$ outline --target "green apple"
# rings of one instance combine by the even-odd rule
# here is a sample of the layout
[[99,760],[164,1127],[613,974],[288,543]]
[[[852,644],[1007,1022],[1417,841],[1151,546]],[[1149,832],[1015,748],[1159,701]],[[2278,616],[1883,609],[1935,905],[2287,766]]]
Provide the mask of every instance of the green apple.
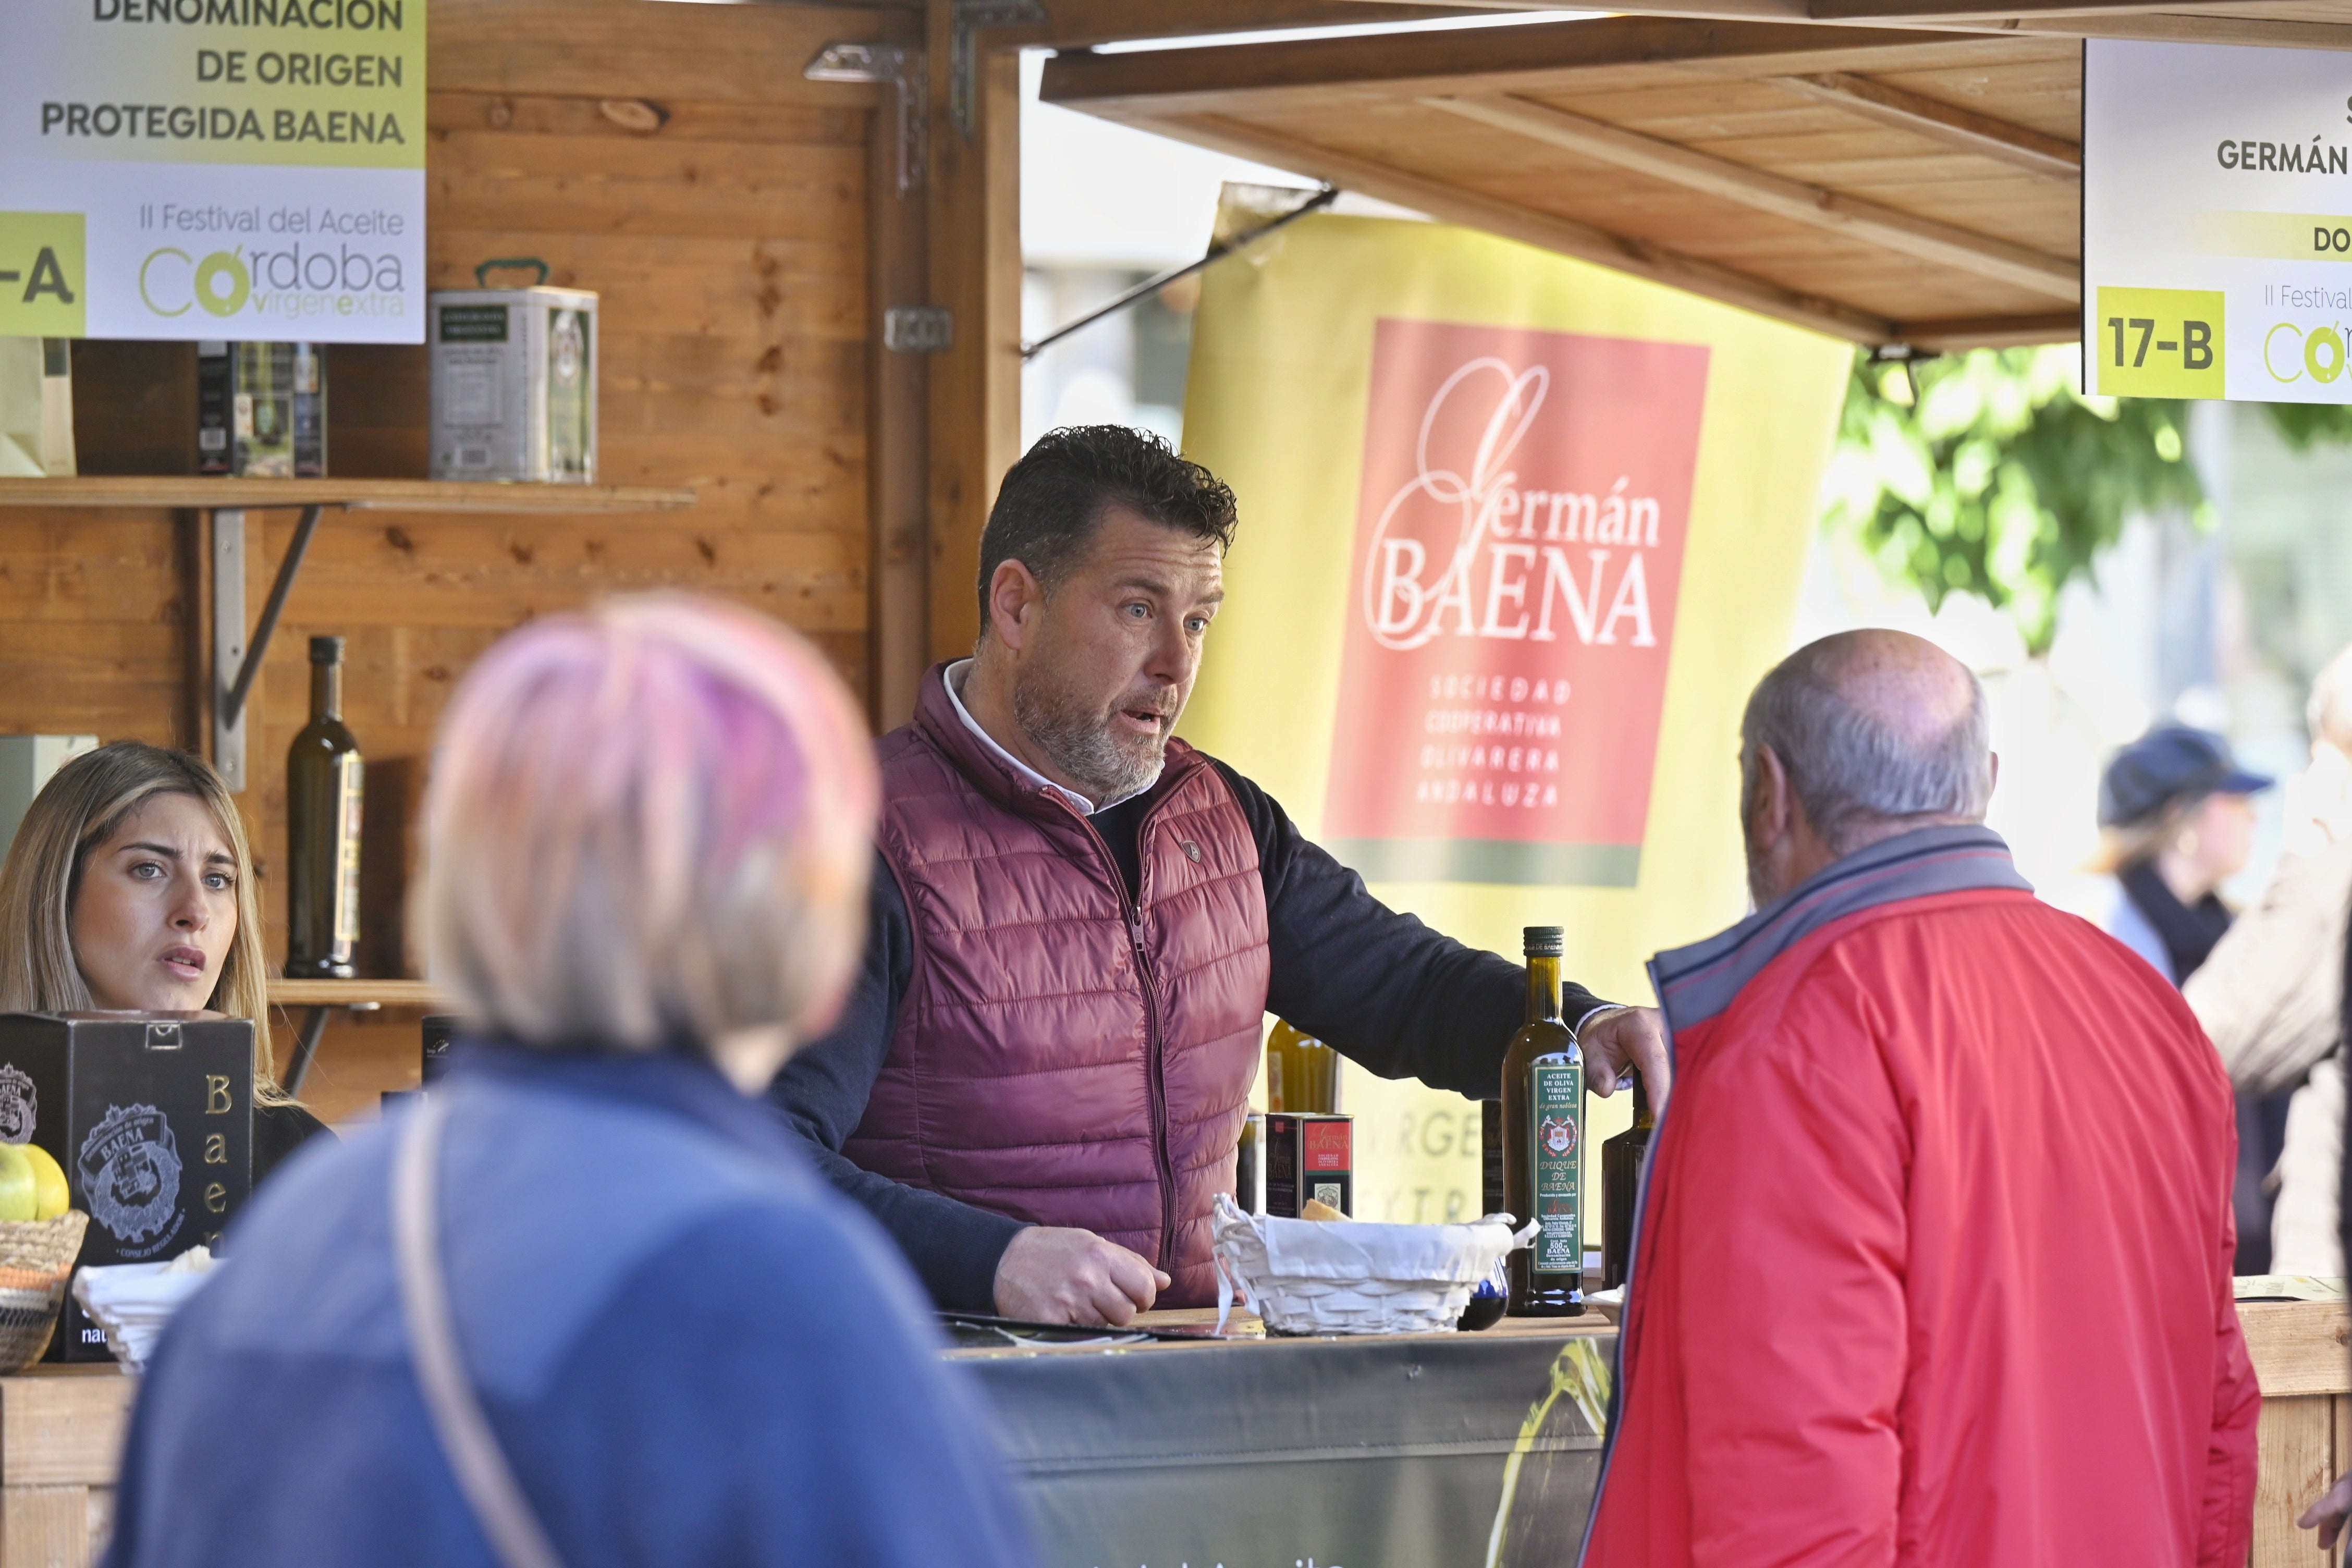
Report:
[[41,1146],[27,1143],[21,1146],[33,1165],[36,1187],[36,1219],[45,1221],[62,1216],[70,1206],[69,1187],[65,1174],[54,1158]]
[[23,1145],[0,1142],[0,1222],[32,1222],[36,1217],[38,1206],[35,1168]]

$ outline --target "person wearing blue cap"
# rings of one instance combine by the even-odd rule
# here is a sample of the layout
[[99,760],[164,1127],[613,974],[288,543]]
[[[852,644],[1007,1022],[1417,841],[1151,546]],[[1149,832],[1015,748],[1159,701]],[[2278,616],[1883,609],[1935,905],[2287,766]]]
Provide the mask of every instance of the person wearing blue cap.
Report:
[[[2238,766],[2224,738],[2203,730],[2175,724],[2157,727],[2116,753],[2103,777],[2099,800],[2103,868],[2114,871],[2119,886],[2105,928],[2176,984],[2187,986],[2230,930],[2235,914],[2217,895],[2220,885],[2244,867],[2250,856],[2254,816],[2250,797],[2274,782]],[[2237,1226],[2237,1274],[2266,1273],[2270,1268],[2273,1201],[2265,1184],[2284,1146],[2287,1095],[2250,1095],[2241,1088],[2236,1097],[2240,1149],[2232,1197]]]
[[2105,928],[2176,984],[2186,983],[2229,929],[2232,915],[2218,896],[2219,886],[2244,867],[2251,853],[2254,816],[2250,797],[2275,781],[2239,767],[2225,739],[2204,730],[2176,724],[2159,726],[2121,750],[2109,763],[2099,788],[2098,821],[2105,837],[2097,866],[2116,874],[2119,888]]

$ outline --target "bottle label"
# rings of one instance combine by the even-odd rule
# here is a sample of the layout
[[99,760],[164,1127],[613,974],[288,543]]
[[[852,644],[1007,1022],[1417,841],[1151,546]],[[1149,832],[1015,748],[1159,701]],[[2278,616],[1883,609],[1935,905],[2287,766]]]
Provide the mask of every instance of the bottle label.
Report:
[[363,795],[363,760],[354,753],[340,757],[337,769],[338,798],[335,822],[338,835],[334,913],[333,956],[337,962],[350,963],[360,933],[360,883]]
[[1529,1266],[1535,1275],[1582,1275],[1583,1251],[1580,1225],[1581,1064],[1537,1064],[1530,1068],[1529,1120],[1532,1127],[1535,1217],[1540,1224]]

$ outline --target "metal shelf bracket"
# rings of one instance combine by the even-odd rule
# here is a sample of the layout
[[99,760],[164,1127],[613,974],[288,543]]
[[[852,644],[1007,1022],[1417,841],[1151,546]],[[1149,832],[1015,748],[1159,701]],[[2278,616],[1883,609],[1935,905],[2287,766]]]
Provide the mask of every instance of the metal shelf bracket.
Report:
[[247,788],[246,709],[255,683],[293,584],[326,507],[320,505],[305,506],[294,536],[276,574],[261,615],[248,637],[246,629],[246,509],[215,509],[210,511],[213,642],[213,763],[233,794]]

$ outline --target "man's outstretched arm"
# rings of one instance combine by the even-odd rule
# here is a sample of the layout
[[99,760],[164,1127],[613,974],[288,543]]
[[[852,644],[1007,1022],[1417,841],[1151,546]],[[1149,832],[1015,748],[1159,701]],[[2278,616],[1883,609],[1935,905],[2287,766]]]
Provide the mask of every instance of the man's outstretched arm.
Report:
[[[1304,836],[1271,795],[1228,766],[1218,764],[1253,826],[1265,879],[1271,952],[1270,1010],[1384,1078],[1410,1078],[1481,1100],[1498,1096],[1502,1056],[1525,1015],[1526,984],[1523,969],[1493,953],[1466,946],[1377,900],[1359,875]],[[1612,1091],[1617,1068],[1629,1062],[1651,1071],[1655,1101],[1662,1106],[1668,1085],[1663,1037],[1649,1009],[1596,1018],[1584,1037],[1597,1092]],[[1608,1005],[1573,981],[1563,985],[1563,1015],[1572,1026]]]

